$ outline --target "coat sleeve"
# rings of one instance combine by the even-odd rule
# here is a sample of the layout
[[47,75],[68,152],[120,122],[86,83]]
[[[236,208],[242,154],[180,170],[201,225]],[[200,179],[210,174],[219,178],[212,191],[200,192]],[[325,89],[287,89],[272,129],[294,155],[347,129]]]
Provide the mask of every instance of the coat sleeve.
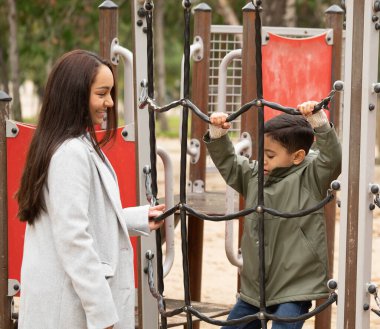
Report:
[[130,236],[142,235],[147,236],[149,235],[150,231],[148,220],[149,205],[144,205],[146,206],[132,207],[124,208],[123,211],[126,224]]
[[236,154],[233,145],[227,134],[217,139],[211,139],[208,132],[204,137],[204,141],[206,145],[212,160],[227,184],[241,194],[246,195],[247,186],[250,179],[257,174],[257,169],[256,162],[250,162],[248,158]]
[[80,141],[71,140],[60,147],[52,157],[49,168],[48,177],[46,206],[51,221],[53,238],[58,256],[63,268],[71,280],[74,289],[80,299],[86,315],[88,329],[96,329],[105,328],[118,322],[118,316],[109,285],[105,277],[99,257],[93,246],[93,239],[88,230],[89,224],[88,209],[90,194],[91,169],[89,154]]
[[316,132],[316,141],[315,145],[319,155],[316,158],[308,168],[309,177],[310,181],[310,186],[316,186],[322,198],[326,196],[326,193],[329,188],[332,181],[338,178],[341,172],[341,167],[342,151],[340,142],[333,126],[330,127],[322,132]]

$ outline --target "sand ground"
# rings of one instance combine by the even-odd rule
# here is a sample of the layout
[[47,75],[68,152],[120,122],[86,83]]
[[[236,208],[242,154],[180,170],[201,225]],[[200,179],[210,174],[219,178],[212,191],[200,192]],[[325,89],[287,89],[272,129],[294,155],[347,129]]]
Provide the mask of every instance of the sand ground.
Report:
[[[207,302],[221,304],[234,304],[237,288],[237,271],[236,267],[232,266],[226,258],[224,244],[225,226],[223,222],[217,223],[205,221],[204,226],[204,241],[203,258],[202,281],[202,301]],[[183,299],[183,283],[182,256],[180,242],[180,232],[177,226],[175,233],[176,240],[175,247],[175,258],[172,270],[165,279],[165,298]],[[374,211],[373,231],[372,274],[372,281],[380,285],[380,264],[377,260],[380,252],[380,209],[376,208]],[[158,139],[157,146],[163,148],[169,154],[173,161],[174,177],[174,193],[179,193],[179,163],[180,159],[179,150],[179,141],[170,139]],[[207,174],[206,183],[206,191],[224,191],[225,185],[218,173],[214,173]],[[339,216],[336,223],[335,253],[334,270],[334,278],[338,279],[339,223]],[[159,195],[164,191],[163,186],[164,182],[163,168],[160,160],[158,160],[158,179]],[[371,311],[371,329],[380,328],[380,318]],[[335,328],[336,320],[336,306],[332,305],[332,328]],[[314,319],[308,319],[303,328],[310,329],[314,328]],[[201,323],[201,329],[210,329],[217,327],[206,323]],[[376,182],[380,182],[380,168],[376,168]],[[372,297],[371,302],[371,308],[378,309],[376,304]],[[221,200],[221,205],[225,203]]]

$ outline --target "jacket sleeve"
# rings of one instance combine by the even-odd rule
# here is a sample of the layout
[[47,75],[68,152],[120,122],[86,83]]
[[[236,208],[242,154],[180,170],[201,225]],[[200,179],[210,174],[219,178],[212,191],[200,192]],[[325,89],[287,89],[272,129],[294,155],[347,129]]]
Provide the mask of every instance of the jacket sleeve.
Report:
[[256,162],[250,163],[249,159],[243,156],[237,155],[236,154],[232,143],[227,134],[217,139],[211,139],[208,132],[204,137],[204,142],[205,142],[210,155],[215,165],[226,182],[230,186],[238,192],[246,196],[246,191],[250,177],[257,175],[257,169]]
[[312,185],[317,186],[319,192],[321,197],[325,197],[327,191],[330,187],[331,182],[336,179],[337,179],[341,172],[341,164],[342,154],[341,145],[337,135],[333,126],[331,125],[326,129],[315,133],[316,139],[315,146],[319,155],[316,158],[308,168],[310,183]]
[[135,236],[139,235],[148,236],[150,231],[148,220],[149,205],[144,205],[146,206],[132,207],[124,208],[123,210],[124,216],[128,230],[130,236]]
[[71,281],[74,289],[80,299],[86,315],[88,329],[106,328],[118,322],[118,316],[110,288],[107,281],[98,255],[93,246],[93,239],[88,230],[89,225],[88,210],[90,191],[91,172],[88,154],[79,141],[73,140],[61,146],[53,156],[50,163],[48,175],[46,204],[52,227],[52,233],[57,253],[61,264]]

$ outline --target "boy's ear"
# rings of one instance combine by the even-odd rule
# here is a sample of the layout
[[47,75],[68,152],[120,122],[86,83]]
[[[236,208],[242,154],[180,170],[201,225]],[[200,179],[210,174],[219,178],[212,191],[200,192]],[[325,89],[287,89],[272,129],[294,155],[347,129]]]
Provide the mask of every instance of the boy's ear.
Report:
[[306,154],[304,150],[302,149],[299,150],[294,152],[293,155],[293,163],[294,165],[298,165],[298,164],[302,163],[305,158]]

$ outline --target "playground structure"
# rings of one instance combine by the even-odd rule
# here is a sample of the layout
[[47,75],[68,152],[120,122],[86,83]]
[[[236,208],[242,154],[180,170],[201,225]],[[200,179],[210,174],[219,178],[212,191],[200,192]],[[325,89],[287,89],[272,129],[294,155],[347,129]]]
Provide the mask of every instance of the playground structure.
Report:
[[[374,288],[370,283],[370,262],[365,255],[371,254],[370,235],[372,224],[372,213],[367,206],[374,203],[374,197],[369,191],[368,185],[376,185],[373,181],[373,169],[369,163],[366,168],[360,167],[360,159],[365,158],[374,159],[374,153],[363,154],[373,148],[375,129],[361,129],[360,121],[365,128],[375,124],[375,112],[371,105],[376,105],[375,93],[379,91],[376,84],[377,60],[378,35],[373,23],[364,19],[375,7],[368,1],[364,4],[355,2],[347,8],[345,83],[345,109],[354,108],[346,104],[355,103],[355,108],[369,108],[363,115],[358,111],[354,112],[354,120],[350,119],[351,115],[344,115],[344,128],[349,127],[343,133],[343,145],[346,149],[344,162],[342,188],[342,218],[347,218],[347,226],[341,229],[347,239],[341,239],[340,254],[347,255],[347,264],[341,256],[338,285],[340,296],[338,319],[338,328],[369,328],[369,310],[363,309],[365,304],[370,305],[370,290]],[[135,141],[137,203],[143,204],[147,202],[145,182],[149,172],[146,167],[151,162],[145,146],[150,142],[146,130],[149,115],[148,111],[138,110],[135,100],[132,105],[135,110],[134,116],[126,119],[126,125],[120,132],[125,140]],[[139,304],[139,328],[156,328],[159,321],[156,302],[151,296],[145,270],[146,265],[145,254],[148,250],[157,255],[155,236],[145,240],[137,241],[140,258],[138,266],[139,280],[138,284]],[[111,59],[117,66],[116,53],[130,59],[130,52],[126,51],[115,42],[117,35],[117,6],[106,0],[100,7],[100,33],[101,55]],[[134,100],[141,96],[141,82],[149,76],[146,54],[146,36],[142,27],[138,27],[137,20],[146,19],[138,15],[145,4],[140,1],[134,1],[133,13],[135,32],[133,64],[134,72]],[[246,31],[252,31],[255,19],[253,10],[244,10],[244,29],[248,29],[243,33],[242,72],[242,94],[241,105],[256,98],[255,74],[246,58],[254,53],[253,37]],[[198,248],[196,253],[189,253],[189,261],[191,289],[191,298],[200,299],[200,276],[202,258],[198,256],[201,249],[203,222],[192,218],[189,222],[188,238],[192,243],[188,248]],[[201,77],[208,62],[207,58],[209,41],[207,39],[208,32],[203,32],[204,59],[194,63],[193,80],[206,85],[201,88],[192,87],[193,102],[203,109],[207,109],[208,94],[207,81]],[[204,151],[201,146],[199,160],[190,166],[190,180],[194,193],[199,191],[195,188],[205,184],[205,169]],[[194,34],[198,35],[211,26],[203,23],[211,20],[209,6],[199,5],[195,11],[195,24]],[[342,34],[342,12],[336,12],[330,22],[334,27],[334,45]],[[257,122],[257,118],[249,110],[242,121],[241,131],[247,131],[254,137],[257,133],[248,122]],[[200,140],[207,126],[193,118],[192,138]],[[8,279],[8,273],[1,281],[7,283],[7,292],[3,295],[2,314],[10,314]],[[371,45],[371,49],[366,51],[363,47],[352,47],[354,37],[361,39],[357,36],[364,35],[362,43]],[[357,57],[362,57],[363,70],[359,64],[351,74],[351,66],[346,63]],[[332,65],[331,82],[340,79],[340,65]],[[336,96],[333,106],[337,109],[332,120],[339,124],[339,103]],[[334,46],[332,58],[337,58],[342,49]],[[363,20],[353,20],[353,12],[363,14]],[[363,87],[356,87],[361,76],[360,71],[363,75]],[[359,223],[358,219],[364,213],[367,220]],[[344,244],[353,239],[357,244]],[[356,140],[362,140],[364,144],[360,147]],[[341,302],[343,293],[347,302]],[[252,154],[257,149],[253,145]],[[329,328],[321,324],[319,328]],[[368,92],[362,94],[364,87]],[[355,92],[355,97],[350,94]],[[354,89],[349,86],[354,85]]]

